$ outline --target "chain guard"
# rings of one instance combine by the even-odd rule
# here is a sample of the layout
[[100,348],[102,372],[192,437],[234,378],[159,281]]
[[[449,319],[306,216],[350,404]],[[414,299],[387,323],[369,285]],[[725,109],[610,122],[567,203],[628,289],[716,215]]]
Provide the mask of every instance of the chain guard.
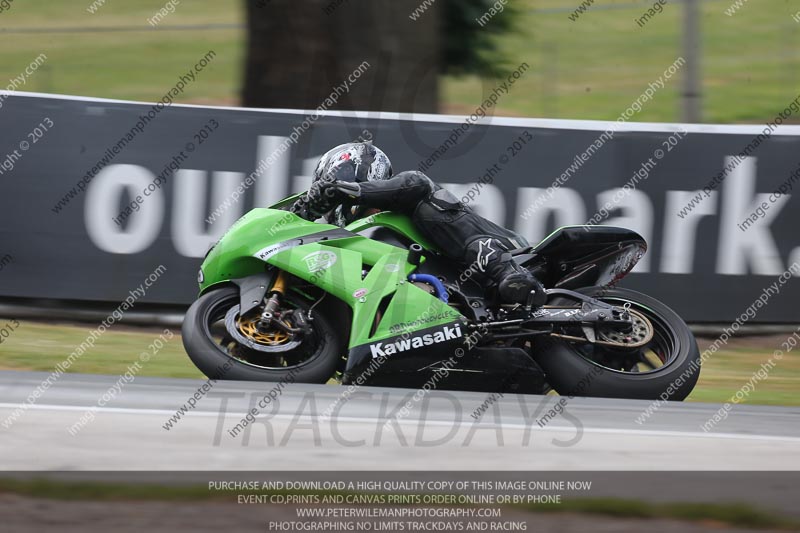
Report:
[[641,313],[635,310],[627,309],[634,321],[631,332],[609,331],[600,330],[597,334],[597,338],[593,340],[587,338],[554,333],[550,334],[553,337],[582,342],[590,342],[594,344],[612,347],[622,349],[637,349],[646,345],[652,340],[654,333],[654,329],[652,323]]

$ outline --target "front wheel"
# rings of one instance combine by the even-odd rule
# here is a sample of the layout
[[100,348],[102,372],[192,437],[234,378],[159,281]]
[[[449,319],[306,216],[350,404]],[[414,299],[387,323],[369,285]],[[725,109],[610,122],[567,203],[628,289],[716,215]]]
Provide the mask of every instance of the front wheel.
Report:
[[[652,297],[629,289],[593,287],[576,291],[616,306],[627,306],[641,317],[645,318],[650,330],[646,332],[635,331],[646,343],[635,348],[623,348],[574,340],[573,336],[541,338],[534,346],[534,357],[545,372],[548,383],[561,395],[639,399],[657,399],[684,400],[690,393],[698,380],[700,369],[700,354],[695,338],[683,320],[667,306]],[[550,305],[574,305],[574,300],[559,298]],[[613,338],[614,333],[604,334],[600,330],[598,338]]]
[[[310,332],[299,338],[293,338],[282,331],[265,331],[259,328],[254,315],[238,316],[239,290],[233,286],[212,291],[200,297],[190,308],[185,317],[182,328],[183,343],[187,353],[196,366],[209,378],[217,379],[278,382],[285,381],[312,383],[324,383],[333,376],[340,361],[343,343],[331,322],[323,313],[311,309],[309,303],[298,296],[287,297],[282,304],[285,311],[302,310],[310,316]],[[235,328],[233,336],[226,324],[226,320]]]

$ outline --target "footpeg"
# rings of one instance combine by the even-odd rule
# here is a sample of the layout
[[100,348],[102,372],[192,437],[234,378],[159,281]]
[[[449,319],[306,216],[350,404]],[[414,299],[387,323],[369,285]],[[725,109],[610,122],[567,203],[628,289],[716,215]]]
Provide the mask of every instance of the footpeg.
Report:
[[536,289],[532,289],[528,294],[525,306],[525,312],[530,313],[534,307],[537,308],[542,307],[546,303],[547,299],[547,291],[545,288],[543,292]]

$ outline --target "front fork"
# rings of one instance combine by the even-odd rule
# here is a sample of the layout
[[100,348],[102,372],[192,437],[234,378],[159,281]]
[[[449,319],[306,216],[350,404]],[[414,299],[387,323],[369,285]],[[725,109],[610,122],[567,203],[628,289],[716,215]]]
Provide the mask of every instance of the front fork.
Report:
[[[309,333],[311,328],[310,323],[313,320],[309,313],[308,317],[301,309],[294,309],[290,311],[281,313],[279,310],[287,288],[287,274],[282,270],[278,270],[277,274],[271,288],[265,296],[265,304],[258,323],[258,329],[265,332],[274,329],[278,329],[290,334],[305,334]],[[292,323],[294,327],[286,323]],[[287,321],[287,317],[292,319]]]
[[276,313],[280,306],[280,301],[284,294],[286,282],[285,279],[285,272],[280,269],[275,279],[273,285],[268,294],[268,298],[261,314],[260,324],[271,326]]

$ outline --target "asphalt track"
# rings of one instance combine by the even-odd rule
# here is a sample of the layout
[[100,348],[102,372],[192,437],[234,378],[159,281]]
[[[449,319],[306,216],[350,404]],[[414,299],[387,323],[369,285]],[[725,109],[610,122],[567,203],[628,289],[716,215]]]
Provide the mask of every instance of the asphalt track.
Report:
[[[293,384],[278,389],[274,383],[217,382],[192,411],[167,430],[163,426],[205,381],[139,377],[122,386],[114,398],[94,412],[94,418],[72,435],[69,429],[119,381],[119,376],[65,374],[7,428],[1,424],[49,374],[35,372],[0,372],[0,470],[396,470],[399,458],[406,470],[800,470],[800,408],[738,405],[708,433],[701,428],[721,406],[695,403],[667,403],[642,424],[635,422],[650,401],[574,398],[567,401],[565,411],[542,424],[536,422],[564,398],[509,395],[497,399],[478,420],[472,416],[489,395],[436,390],[414,403],[415,390],[361,387],[345,402],[340,401],[346,387]],[[229,431],[271,390],[276,397],[245,430],[232,437]],[[320,416],[338,402],[336,417]],[[410,400],[410,408],[404,417],[401,409]]]

